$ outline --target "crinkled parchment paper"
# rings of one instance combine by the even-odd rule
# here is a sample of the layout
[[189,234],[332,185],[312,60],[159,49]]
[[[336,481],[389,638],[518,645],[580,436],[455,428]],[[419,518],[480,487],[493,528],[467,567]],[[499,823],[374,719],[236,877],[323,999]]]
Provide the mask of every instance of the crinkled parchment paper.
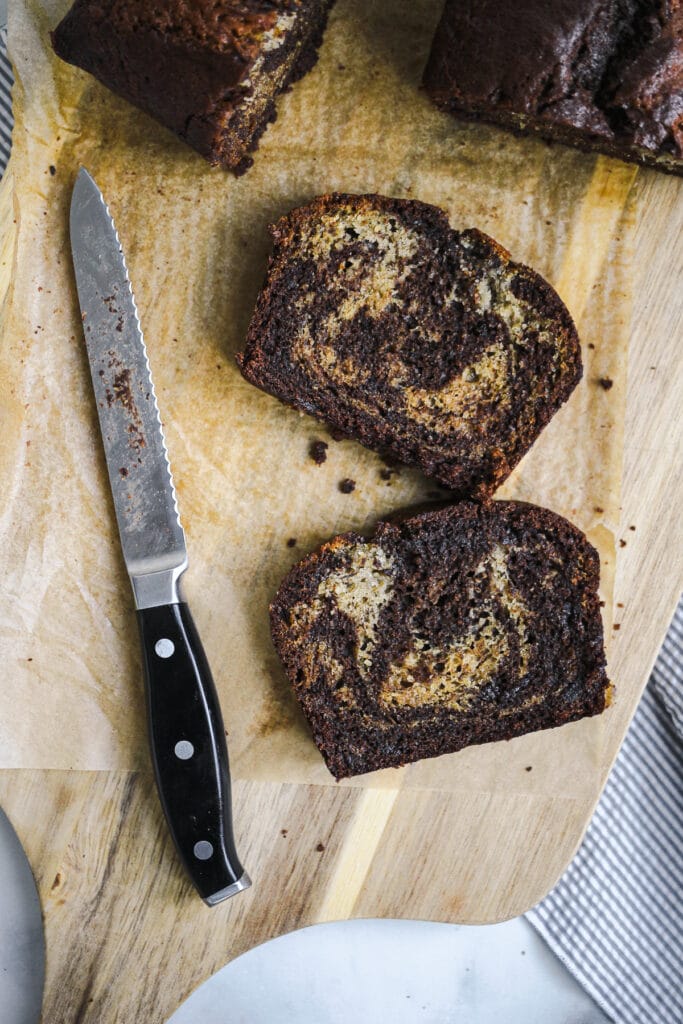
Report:
[[[338,0],[316,68],[279,103],[279,119],[263,138],[253,169],[240,180],[210,166],[155,123],[50,54],[48,34],[66,8],[65,0],[20,0],[11,8],[10,45],[16,69],[14,154],[4,199],[13,201],[16,237],[0,352],[2,594],[0,606],[0,751],[5,767],[103,769],[147,766],[143,692],[133,603],[118,543],[76,304],[67,233],[69,195],[79,164],[91,170],[110,206],[122,240],[143,324],[191,556],[185,587],[214,671],[226,722],[234,776],[296,782],[332,783],[295,704],[270,642],[266,606],[291,563],[339,530],[366,529],[385,513],[431,498],[435,486],[412,470],[383,481],[379,457],[352,442],[332,443],[321,426],[244,383],[234,363],[264,274],[268,249],[267,224],[294,206],[328,190],[373,191],[440,204],[457,227],[478,226],[553,281],[576,318],[584,347],[585,379],[501,492],[552,507],[586,529],[603,556],[603,590],[609,603],[619,500],[627,343],[630,222],[626,197],[635,171],[623,165],[478,126],[462,126],[436,110],[417,87],[440,5],[438,0]],[[482,747],[356,781],[360,785],[537,789],[568,794],[592,790],[607,716],[512,742]],[[307,456],[312,438],[330,441],[327,462],[317,467]],[[357,481],[353,494],[341,495],[337,483],[346,476]]]

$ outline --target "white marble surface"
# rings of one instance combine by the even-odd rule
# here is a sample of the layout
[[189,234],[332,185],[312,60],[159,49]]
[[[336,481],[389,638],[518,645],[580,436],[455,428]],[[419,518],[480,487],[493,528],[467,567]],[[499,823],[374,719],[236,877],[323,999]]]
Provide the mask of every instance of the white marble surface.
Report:
[[497,926],[473,927],[402,921],[367,920],[315,926],[285,936],[250,951],[221,970],[190,997],[167,1024],[360,1024],[457,1024],[603,1024],[607,1019],[548,950],[525,919],[519,918]]

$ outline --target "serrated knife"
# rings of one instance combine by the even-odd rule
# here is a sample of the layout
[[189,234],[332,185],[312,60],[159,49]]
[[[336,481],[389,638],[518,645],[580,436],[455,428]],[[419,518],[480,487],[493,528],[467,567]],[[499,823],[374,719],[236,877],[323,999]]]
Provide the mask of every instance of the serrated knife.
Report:
[[228,756],[222,717],[210,669],[187,605],[181,598],[178,583],[189,562],[145,345],[123,253],[109,209],[92,177],[82,168],[76,178],[70,210],[70,240],[85,339],[122,549],[133,589],[143,653],[149,738],[159,796],[177,851],[200,896],[212,906],[251,885],[237,855],[233,836]]

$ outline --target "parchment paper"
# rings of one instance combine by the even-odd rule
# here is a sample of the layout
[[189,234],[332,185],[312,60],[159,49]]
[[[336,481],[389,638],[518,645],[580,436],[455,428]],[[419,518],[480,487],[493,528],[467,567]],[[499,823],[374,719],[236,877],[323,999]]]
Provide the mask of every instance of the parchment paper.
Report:
[[[431,498],[435,485],[408,469],[384,482],[379,458],[352,442],[333,443],[323,428],[243,382],[234,363],[263,277],[268,249],[266,225],[292,207],[328,190],[373,191],[440,204],[457,227],[478,226],[554,282],[577,320],[584,347],[585,379],[501,492],[552,507],[578,523],[601,549],[607,630],[620,485],[630,276],[628,193],[634,169],[480,126],[462,126],[435,109],[418,88],[440,0],[402,0],[392,3],[338,0],[316,69],[279,102],[279,121],[268,129],[249,174],[239,179],[212,168],[158,125],[51,55],[47,34],[67,7],[65,0],[24,0],[11,7],[10,44],[18,81],[15,91],[16,128],[10,180],[16,223],[13,273],[5,305],[0,367],[2,434],[0,477],[3,572],[0,618],[2,767],[128,769],[148,766],[140,662],[132,599],[119,548],[76,304],[67,234],[70,191],[80,163],[92,172],[110,205],[124,246],[148,347],[191,557],[185,588],[217,679],[235,777],[332,784],[300,715],[269,640],[267,605],[290,564],[339,530],[364,529],[394,509]],[[592,792],[607,715],[599,719],[366,777],[353,785]],[[312,438],[329,440],[328,460],[319,468],[307,456]],[[337,483],[346,476],[357,481],[353,494],[340,494]],[[597,384],[601,376],[614,382],[608,391]]]

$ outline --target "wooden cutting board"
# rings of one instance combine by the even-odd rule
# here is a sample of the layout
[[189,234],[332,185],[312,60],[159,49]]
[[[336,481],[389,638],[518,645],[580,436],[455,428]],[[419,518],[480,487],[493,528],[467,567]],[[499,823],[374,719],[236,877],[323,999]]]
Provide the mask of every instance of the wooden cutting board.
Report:
[[[44,909],[47,949],[45,1024],[144,1022],[162,1024],[188,994],[225,962],[262,941],[306,924],[349,917],[380,916],[472,923],[495,922],[524,912],[551,889],[578,846],[598,795],[567,797],[526,789],[524,793],[407,791],[250,782],[235,785],[235,811],[239,849],[254,881],[254,888],[212,911],[203,906],[186,883],[169,842],[150,776],[146,773],[35,771],[0,772],[0,801],[16,827],[34,869]],[[683,393],[683,320],[682,275],[683,207],[680,181],[640,170],[636,182],[636,230],[635,305],[630,347],[624,478],[610,673],[617,686],[617,700],[610,710],[598,780],[604,782],[640,696],[681,589],[683,539],[682,405]],[[6,283],[10,272],[12,209],[0,207],[1,267]]]

